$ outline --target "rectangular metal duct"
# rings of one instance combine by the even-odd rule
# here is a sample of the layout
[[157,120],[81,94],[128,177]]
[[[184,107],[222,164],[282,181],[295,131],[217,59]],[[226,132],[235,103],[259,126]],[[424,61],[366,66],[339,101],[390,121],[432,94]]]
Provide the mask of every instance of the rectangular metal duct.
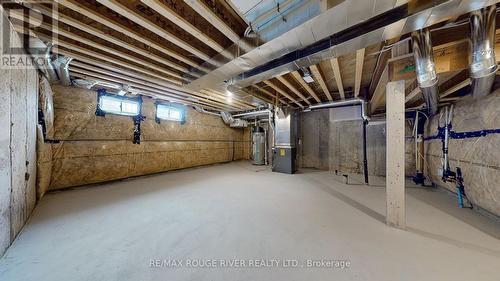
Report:
[[[252,51],[238,58],[209,74],[191,83],[188,87],[219,87],[223,88],[228,84],[233,84],[234,88],[243,88],[261,81],[321,62],[326,59],[343,55],[351,52],[394,37],[427,27],[457,15],[461,15],[496,3],[496,0],[479,1],[475,0],[421,1],[414,0],[402,5],[395,7],[396,1],[375,1],[373,6],[361,0],[347,0],[316,17]],[[228,83],[217,83],[216,77]]]

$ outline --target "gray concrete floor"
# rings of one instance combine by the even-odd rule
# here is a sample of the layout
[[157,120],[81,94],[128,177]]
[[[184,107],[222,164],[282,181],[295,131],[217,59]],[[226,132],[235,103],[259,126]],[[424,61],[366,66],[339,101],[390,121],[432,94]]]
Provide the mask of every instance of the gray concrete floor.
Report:
[[[228,164],[197,168],[49,194],[40,202],[28,224],[0,262],[0,280],[93,280],[218,280],[483,280],[500,280],[500,225],[470,210],[458,209],[454,198],[444,191],[415,188],[408,185],[407,193],[408,230],[401,230],[388,227],[384,224],[385,198],[383,179],[372,178],[373,186],[368,187],[355,183],[346,185],[336,176],[329,172],[307,170],[295,175],[274,174],[265,168],[252,166],[245,161]],[[350,268],[318,267],[306,267],[308,260],[349,260]],[[151,260],[175,259],[184,261],[182,267],[150,267]],[[193,262],[200,259],[217,259],[212,264],[215,268],[187,267],[186,261]],[[246,266],[222,268],[221,259],[229,261],[241,260]],[[267,259],[270,267],[249,266],[250,259]],[[268,260],[279,260],[277,267]],[[283,260],[292,260],[286,268]]]

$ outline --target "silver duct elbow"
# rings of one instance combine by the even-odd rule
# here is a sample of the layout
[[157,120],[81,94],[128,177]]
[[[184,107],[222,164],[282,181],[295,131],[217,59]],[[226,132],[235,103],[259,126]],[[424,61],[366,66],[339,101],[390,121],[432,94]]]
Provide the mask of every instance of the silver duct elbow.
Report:
[[438,86],[438,79],[434,62],[431,37],[429,29],[423,29],[412,33],[412,38],[413,50],[416,68],[416,72],[417,80],[427,107],[428,113],[431,115],[436,115],[438,108],[439,97]]
[[62,85],[67,86],[71,86],[71,81],[69,71],[69,64],[71,63],[72,59],[73,58],[68,57],[64,57],[60,56],[57,60],[56,65],[58,66],[56,70],[57,73],[59,78],[59,83]]
[[58,75],[54,67],[51,52],[53,46],[49,43],[46,50],[44,55],[45,59],[44,71],[47,75],[47,79],[51,82],[55,82],[59,80],[59,79]]
[[478,10],[472,12],[470,16],[470,25],[472,52],[472,62],[469,68],[470,76],[472,79],[472,96],[475,98],[483,97],[489,94],[495,79],[495,74],[498,68],[495,56],[495,31],[496,9],[496,3],[494,5]]

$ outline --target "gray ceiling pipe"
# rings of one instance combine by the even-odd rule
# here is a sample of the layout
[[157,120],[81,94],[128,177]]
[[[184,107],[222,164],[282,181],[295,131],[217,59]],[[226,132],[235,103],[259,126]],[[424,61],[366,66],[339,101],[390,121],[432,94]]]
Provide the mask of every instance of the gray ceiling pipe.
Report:
[[69,71],[69,66],[73,58],[62,56],[58,56],[58,58],[52,63],[54,66],[59,79],[59,83],[62,85],[67,86],[71,86],[71,81]]
[[470,76],[472,80],[472,97],[477,98],[484,97],[490,93],[495,78],[495,74],[498,68],[495,56],[495,31],[496,9],[496,4],[470,13],[470,24],[472,52],[472,62],[469,68]]
[[413,50],[416,68],[416,73],[418,84],[422,92],[423,97],[427,107],[428,113],[431,115],[436,115],[438,108],[438,103],[439,99],[438,92],[438,79],[435,66],[430,32],[428,28],[412,32],[412,38]]
[[45,49],[44,59],[45,57],[44,63],[46,63],[42,66],[38,66],[47,75],[47,79],[51,82],[55,82],[59,80],[59,78],[56,71],[54,67],[51,53],[53,45],[49,43],[46,50]]
[[270,113],[271,115],[271,111],[268,109],[264,109],[266,110],[260,110],[248,112],[237,114],[233,115],[234,118],[248,118],[262,116],[269,116]]

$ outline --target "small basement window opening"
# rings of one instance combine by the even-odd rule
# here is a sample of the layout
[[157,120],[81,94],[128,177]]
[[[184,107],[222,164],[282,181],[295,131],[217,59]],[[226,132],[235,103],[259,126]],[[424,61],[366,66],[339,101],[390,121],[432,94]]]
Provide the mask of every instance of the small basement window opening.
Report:
[[99,99],[99,106],[100,110],[106,113],[117,114],[117,115],[136,116],[140,114],[140,101],[120,96],[102,95]]
[[178,107],[172,106],[171,105],[157,104],[156,118],[159,119],[173,121],[183,122],[184,120],[184,110]]

